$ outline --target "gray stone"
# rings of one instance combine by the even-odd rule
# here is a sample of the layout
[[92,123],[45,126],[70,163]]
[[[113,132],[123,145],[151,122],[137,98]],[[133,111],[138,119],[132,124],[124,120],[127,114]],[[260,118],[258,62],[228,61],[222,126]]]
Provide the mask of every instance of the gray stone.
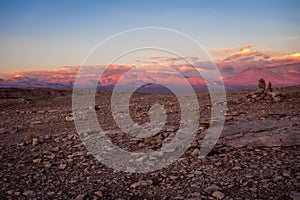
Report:
[[204,191],[205,192],[209,194],[215,191],[220,190],[222,189],[218,186],[214,184],[212,185],[211,185],[205,188]]
[[219,191],[216,191],[212,193],[212,196],[218,199],[223,199],[225,196],[225,194]]

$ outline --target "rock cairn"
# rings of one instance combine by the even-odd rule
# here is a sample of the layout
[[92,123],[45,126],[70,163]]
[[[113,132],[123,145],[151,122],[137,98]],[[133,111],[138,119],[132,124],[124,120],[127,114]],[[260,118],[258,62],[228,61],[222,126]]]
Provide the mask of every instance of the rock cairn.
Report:
[[246,98],[247,96],[249,102],[253,102],[261,100],[265,100],[271,102],[278,102],[282,100],[283,96],[282,94],[278,92],[273,90],[272,86],[272,82],[271,84],[270,80],[267,87],[265,80],[261,78],[261,79],[258,80],[258,89],[246,95]]

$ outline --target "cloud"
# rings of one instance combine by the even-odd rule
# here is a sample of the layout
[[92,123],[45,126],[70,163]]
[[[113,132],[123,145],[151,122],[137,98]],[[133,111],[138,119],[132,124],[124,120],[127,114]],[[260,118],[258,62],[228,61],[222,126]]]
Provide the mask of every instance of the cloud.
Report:
[[[220,71],[223,78],[225,79],[231,77],[244,70],[250,67],[270,69],[275,72],[286,73],[294,73],[285,77],[294,77],[300,74],[300,52],[295,52],[288,54],[283,54],[273,50],[263,51],[254,49],[251,45],[245,45],[245,46],[234,48],[222,49],[219,53],[224,53],[228,55],[216,58],[215,57],[215,62]],[[145,80],[150,80],[146,73],[161,73],[162,81],[164,79],[170,82],[179,83],[181,82],[175,74],[167,70],[168,67],[172,67],[185,77],[188,78],[201,78],[204,74],[207,78],[213,73],[211,60],[201,60],[197,57],[178,57],[156,56],[152,56],[139,61],[137,65],[148,65],[144,73]],[[72,86],[76,77],[79,67],[80,66],[67,66],[65,67],[47,70],[19,71],[13,72],[6,74],[0,74],[1,81],[1,85],[18,86],[43,86],[45,87],[50,85]],[[82,79],[86,84],[90,84],[91,80],[96,81],[100,79],[100,84],[108,85],[112,85],[118,82],[123,76],[127,72],[137,66],[134,65],[118,64],[111,64],[103,73],[101,79],[98,76],[99,72],[104,70],[106,66],[86,66],[82,67]],[[158,66],[162,68],[166,67],[165,73],[153,69]],[[193,66],[185,60],[193,61],[191,62],[195,65]],[[194,81],[199,79],[190,79]]]
[[215,59],[215,62],[219,68],[223,76],[226,77],[232,76],[239,72],[244,70],[249,67],[266,68],[271,68],[269,69],[276,68],[282,68],[293,65],[298,65],[300,68],[300,53],[295,53],[283,55],[278,55],[279,53],[275,51],[264,51],[252,50],[252,45],[247,45],[239,48],[234,52],[227,56]]
[[191,56],[180,57],[176,57],[158,56],[149,56],[149,57],[142,59],[144,60],[139,59],[135,61],[141,64],[164,64],[170,65],[180,64],[186,64],[192,62],[194,62],[200,58]]
[[[219,59],[220,62],[227,62],[236,60],[241,59],[247,60],[251,60],[262,57],[269,56],[263,52],[257,51],[253,51],[249,48],[251,48],[251,46],[245,46],[241,48],[240,49],[238,52],[234,53],[229,56]],[[244,59],[248,57],[251,57],[251,59]]]
[[245,45],[241,47],[227,48],[214,48],[210,49],[210,53],[214,56],[224,56],[230,53],[236,52],[237,51],[241,51],[249,49],[251,49],[252,45]]
[[281,57],[276,57],[272,58],[271,56],[268,60],[271,62],[267,63],[268,68],[269,67],[275,67],[279,65],[289,65],[300,64],[300,54],[298,51],[297,53],[289,54],[285,55]]
[[218,49],[213,49],[210,51],[213,56],[221,56],[237,50],[236,48],[216,48]]
[[251,49],[252,45],[246,45],[241,47],[240,46],[240,51],[242,51],[246,49]]

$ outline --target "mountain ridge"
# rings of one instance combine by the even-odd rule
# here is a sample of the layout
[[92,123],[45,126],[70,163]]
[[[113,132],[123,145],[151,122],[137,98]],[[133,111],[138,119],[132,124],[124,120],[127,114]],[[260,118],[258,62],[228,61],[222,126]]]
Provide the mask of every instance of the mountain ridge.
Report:
[[[246,88],[252,88],[257,87],[257,81],[262,78],[267,82],[271,81],[273,86],[287,86],[300,85],[300,73],[297,67],[287,70],[273,70],[270,68],[249,67],[244,70],[228,78],[222,79],[227,90],[234,90]],[[54,88],[72,88],[75,78],[76,72],[74,69],[72,76],[64,77],[57,77],[54,75],[34,76],[30,77],[30,73],[22,76],[14,76],[7,78],[0,78],[0,87],[5,88],[11,87],[22,88],[43,88],[47,87]],[[116,84],[123,78],[123,74],[119,72],[115,73],[111,73],[101,77],[99,83],[100,81],[99,89],[109,90],[113,90]],[[205,81],[200,77],[184,77],[194,89],[196,92],[207,91],[207,86]],[[169,90],[161,85],[156,83],[141,85],[139,91],[153,93],[164,93]],[[168,76],[164,75],[161,79],[165,83],[178,84],[178,87],[183,87],[183,81],[172,75]],[[145,75],[145,82],[149,82],[150,78]],[[130,84],[130,81],[125,79],[125,84]],[[134,83],[137,84],[143,84],[143,81]],[[88,78],[86,82],[89,82]],[[208,84],[213,84],[209,82]]]

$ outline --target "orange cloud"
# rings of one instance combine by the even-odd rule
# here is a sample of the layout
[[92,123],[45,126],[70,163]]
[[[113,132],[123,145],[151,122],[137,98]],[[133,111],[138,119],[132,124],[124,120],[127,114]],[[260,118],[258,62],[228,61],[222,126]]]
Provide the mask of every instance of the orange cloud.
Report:
[[217,49],[215,48],[210,51],[213,56],[224,56],[228,54],[229,53],[235,52],[238,51],[244,51],[242,50],[246,51],[250,49],[251,49],[252,45],[246,45],[244,46],[243,46],[239,48],[217,48]]
[[246,45],[241,47],[240,46],[240,51],[246,50],[250,50],[252,46],[253,45]]
[[264,53],[264,52],[257,51],[253,51],[249,48],[251,48],[251,46],[247,46],[245,47],[241,47],[239,51],[226,57],[219,59],[220,62],[226,62],[238,59],[242,59],[248,57],[250,57],[252,59],[259,57],[265,57],[265,58],[269,57],[269,55]]

